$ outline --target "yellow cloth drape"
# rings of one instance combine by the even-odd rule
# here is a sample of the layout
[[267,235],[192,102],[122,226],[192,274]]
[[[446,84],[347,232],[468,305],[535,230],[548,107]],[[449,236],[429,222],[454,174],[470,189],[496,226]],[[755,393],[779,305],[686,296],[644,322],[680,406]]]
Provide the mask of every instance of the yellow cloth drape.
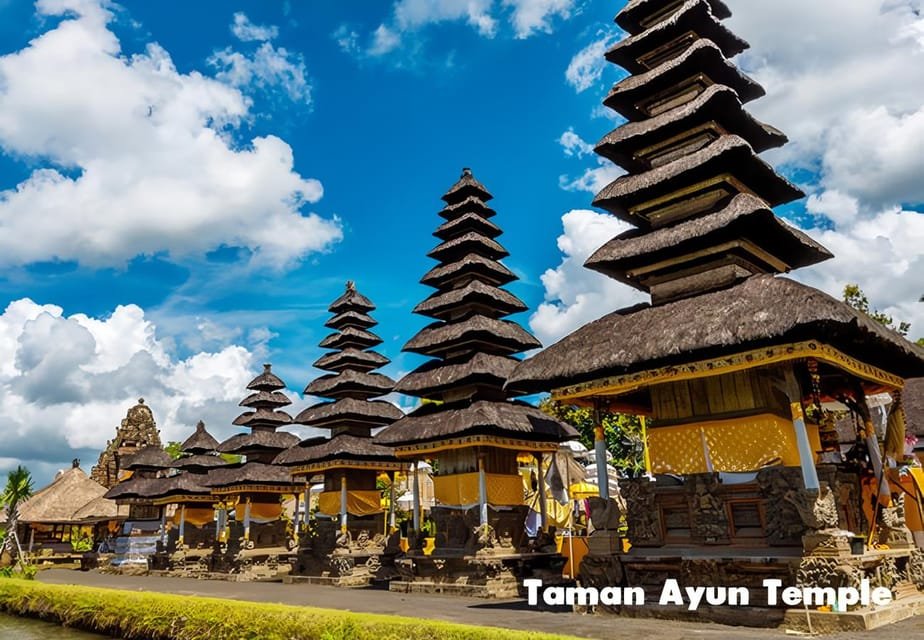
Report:
[[[707,451],[714,471],[735,472],[755,471],[769,464],[782,464],[786,466],[798,466],[800,462],[793,423],[789,420],[770,414],[749,417],[649,429],[647,435],[653,473],[681,474],[704,473],[708,471],[706,459]],[[820,449],[817,425],[806,425],[811,446],[815,452]]]
[[[210,507],[186,507],[185,514],[185,523],[195,526],[201,527],[214,521],[214,510]],[[180,522],[181,516],[182,506],[178,506],[173,516],[173,523],[178,526]]]
[[[572,526],[572,513],[570,501],[563,505],[553,498],[546,497],[546,505],[547,525],[555,527],[559,529],[570,529]],[[539,492],[533,492],[526,497],[525,503],[533,511],[537,513],[541,513],[541,506],[539,502]]]
[[[282,513],[282,505],[279,503],[251,503],[250,508],[250,519],[251,523],[262,524],[274,521],[279,519]],[[243,498],[235,507],[235,521],[243,522],[245,518],[246,508],[246,502]]]
[[[380,491],[370,491],[347,491],[347,513],[357,516],[362,516],[375,514],[383,512]],[[318,504],[320,513],[331,516],[339,515],[341,506],[341,491],[327,491],[319,494]]]
[[[445,505],[456,506],[474,505],[478,503],[480,495],[479,484],[479,476],[478,472],[433,477],[434,493],[438,502]],[[487,473],[486,478],[487,502],[492,505],[503,506],[520,505],[524,503],[524,482],[520,475],[494,474]]]

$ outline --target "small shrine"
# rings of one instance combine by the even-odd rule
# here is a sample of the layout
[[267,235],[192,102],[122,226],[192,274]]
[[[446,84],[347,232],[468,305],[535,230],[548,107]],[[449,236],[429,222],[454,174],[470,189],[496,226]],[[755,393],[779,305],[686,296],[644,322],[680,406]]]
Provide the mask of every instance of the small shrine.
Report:
[[141,449],[148,446],[162,446],[159,434],[151,409],[145,402],[143,398],[139,398],[138,403],[129,409],[126,416],[117,429],[115,438],[107,442],[106,448],[101,452],[98,462],[91,470],[90,478],[108,489],[112,487],[121,480],[121,472],[124,468],[119,464],[129,456]]
[[486,597],[516,596],[523,575],[539,576],[551,582],[561,580],[564,559],[558,554],[543,517],[542,530],[534,540],[526,536],[525,523],[529,510],[517,457],[524,454],[541,458],[558,450],[560,442],[577,436],[573,429],[526,403],[508,400],[503,385],[517,363],[516,355],[541,344],[518,324],[504,318],[527,308],[524,303],[502,287],[518,278],[499,261],[509,254],[495,239],[503,232],[492,220],[496,212],[486,204],[493,197],[467,168],[444,196],[445,207],[438,213],[446,221],[433,233],[441,242],[427,255],[439,262],[420,282],[437,290],[413,311],[434,320],[406,343],[404,350],[432,358],[400,380],[394,390],[422,399],[422,406],[376,435],[375,442],[394,447],[397,457],[410,461],[430,461],[435,469],[433,479],[436,504],[431,510],[435,541],[432,553],[425,553],[419,511],[415,504],[412,536],[406,557],[397,561],[401,579],[391,581],[390,589],[446,591]]
[[[279,454],[276,462],[290,467],[293,477],[309,482],[315,476],[323,477],[323,490],[318,497],[318,517],[311,521],[308,534],[302,536],[296,572],[313,581],[322,581],[345,586],[363,586],[373,579],[386,579],[394,573],[394,558],[400,551],[395,524],[395,473],[407,470],[408,464],[398,459],[391,447],[373,442],[372,432],[403,417],[404,413],[389,401],[375,399],[392,391],[395,381],[376,371],[390,361],[372,349],[383,341],[369,330],[378,323],[369,315],[376,308],[370,300],[357,291],[353,282],[348,282],[344,293],[329,306],[332,317],[324,324],[335,331],[321,342],[321,346],[332,350],[313,364],[318,368],[330,372],[312,381],[305,389],[305,394],[328,399],[303,410],[293,422],[330,431],[330,438],[310,438]],[[383,506],[383,493],[376,484],[383,473],[388,475],[387,511]]]

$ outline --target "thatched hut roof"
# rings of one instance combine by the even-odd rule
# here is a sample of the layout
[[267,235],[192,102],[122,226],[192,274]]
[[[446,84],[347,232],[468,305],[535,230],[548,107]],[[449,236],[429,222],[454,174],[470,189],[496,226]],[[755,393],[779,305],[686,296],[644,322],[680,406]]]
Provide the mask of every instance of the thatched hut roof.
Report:
[[353,282],[349,280],[346,284],[344,293],[331,304],[328,309],[331,313],[338,314],[350,311],[357,311],[367,313],[376,309],[371,300],[357,291]]
[[234,425],[252,427],[269,427],[274,428],[292,423],[291,416],[287,413],[283,411],[276,411],[264,408],[260,408],[255,411],[245,412],[238,416],[233,422]]
[[135,471],[156,470],[167,468],[171,465],[172,460],[162,447],[155,445],[149,445],[126,457],[121,466],[123,470]]
[[111,500],[103,498],[107,491],[103,486],[93,480],[77,465],[59,473],[51,484],[39,490],[19,506],[19,521],[26,523],[73,523],[106,520],[120,517],[118,506]]
[[902,395],[902,400],[906,421],[906,430],[916,435],[920,438],[924,438],[924,377],[920,377],[907,380]]
[[804,193],[757,156],[744,139],[734,135],[724,135],[706,147],[666,164],[642,173],[624,175],[615,180],[597,194],[593,204],[637,225],[648,226],[648,222],[631,214],[630,210],[638,204],[696,183],[707,178],[730,172],[753,192],[757,193],[773,207],[802,197]]
[[283,485],[295,487],[303,485],[303,482],[293,482],[289,470],[282,466],[257,462],[247,462],[241,464],[212,469],[203,484],[212,488],[232,487],[236,485],[258,484]]
[[458,322],[448,323],[438,322],[427,326],[420,331],[405,345],[404,350],[425,355],[438,356],[466,344],[477,344],[484,350],[499,353],[516,353],[539,347],[542,344],[515,322],[477,315]]
[[[625,6],[616,16],[616,22],[622,29],[634,34],[643,30],[642,22],[647,22],[652,16],[674,4],[674,0],[629,0]],[[721,20],[731,16],[731,12],[724,0],[708,0],[713,15]],[[667,18],[671,14],[665,14],[663,18]]]
[[[203,472],[214,467],[223,466],[227,464],[221,456],[210,454],[198,454],[180,457],[173,462],[173,468],[194,472]],[[216,450],[218,445],[216,444]]]
[[450,204],[461,202],[467,197],[472,196],[477,198],[484,202],[490,201],[493,197],[487,190],[473,175],[469,168],[463,168],[462,174],[460,178],[442,197],[444,201]]
[[698,40],[682,54],[645,73],[630,76],[614,85],[603,103],[632,121],[648,118],[648,114],[640,110],[638,104],[647,97],[668,89],[688,78],[703,73],[715,84],[722,84],[735,90],[741,102],[746,103],[764,95],[765,91],[758,83],[746,75],[724,57],[720,49],[709,40]]
[[298,442],[299,438],[293,434],[287,432],[258,429],[248,433],[236,434],[219,445],[217,451],[221,453],[236,454],[242,454],[259,450],[267,451],[280,450],[287,448]]
[[195,432],[181,444],[181,450],[186,453],[199,454],[214,451],[217,447],[219,443],[206,429],[204,422],[200,420],[196,426]]
[[588,324],[518,365],[509,378],[507,388],[516,393],[534,393],[610,376],[652,369],[677,363],[711,358],[768,346],[808,340],[818,340],[862,361],[903,377],[924,376],[924,350],[844,303],[815,289],[786,278],[759,274],[730,289],[683,299],[657,307],[641,306],[615,312]]
[[346,433],[340,433],[322,442],[314,440],[309,441],[306,446],[297,445],[281,453],[275,458],[274,463],[289,466],[301,464],[307,464],[332,460],[355,461],[363,461],[398,462],[393,449],[387,446],[375,443],[371,437],[361,437]]
[[324,375],[312,381],[304,390],[305,394],[323,397],[335,398],[343,396],[354,397],[371,397],[384,395],[392,391],[395,383],[390,377],[377,373],[349,370],[334,374]]
[[246,388],[252,390],[256,390],[271,391],[285,388],[285,383],[278,377],[272,373],[271,366],[273,365],[267,363],[263,365],[265,370],[250,382]]
[[468,212],[456,218],[451,219],[437,227],[433,235],[443,240],[448,240],[461,235],[470,231],[475,231],[486,237],[492,238],[496,238],[502,234],[502,230],[496,225],[489,220],[475,212]]
[[146,486],[146,497],[153,499],[171,496],[192,496],[209,495],[212,491],[205,484],[209,477],[205,474],[194,474],[185,472],[163,478],[156,479]]
[[506,290],[475,280],[462,287],[445,291],[437,291],[414,308],[412,312],[440,319],[444,319],[449,313],[462,307],[470,305],[478,305],[488,311],[494,311],[499,316],[525,311],[527,307],[521,300]]
[[499,260],[509,255],[506,249],[496,241],[475,231],[470,231],[464,234],[443,242],[438,245],[427,254],[431,258],[442,261],[447,262],[470,253],[475,253],[494,260]]
[[419,282],[442,290],[455,280],[469,279],[476,277],[497,287],[517,280],[517,276],[501,263],[482,256],[474,252],[450,263],[438,265],[426,273]]
[[382,343],[382,339],[374,333],[355,327],[346,327],[341,330],[328,336],[322,340],[319,346],[323,348],[332,349],[343,349],[351,347],[363,349],[369,348]]
[[374,437],[377,443],[394,446],[481,435],[500,437],[508,436],[523,440],[532,440],[540,442],[559,442],[577,437],[576,431],[571,427],[549,416],[533,406],[520,402],[496,402],[481,400],[470,403],[466,402],[454,404],[427,404],[389,426]]
[[469,213],[473,213],[484,218],[489,218],[495,216],[496,212],[485,204],[485,200],[480,197],[469,196],[461,200],[448,205],[441,210],[438,214],[442,217],[450,221]]
[[244,398],[239,404],[239,406],[248,407],[280,407],[290,405],[291,402],[286,395],[277,391],[257,391]]
[[367,351],[350,347],[333,353],[327,353],[314,362],[313,366],[322,370],[335,371],[340,371],[348,368],[358,370],[370,371],[386,365],[390,363],[390,359],[374,351]]
[[443,361],[436,360],[425,363],[412,372],[404,376],[395,387],[395,391],[419,397],[427,397],[436,396],[449,390],[481,384],[500,387],[520,361],[513,358],[485,353],[477,353],[470,357],[465,357],[456,361],[451,360]]
[[363,329],[369,328],[378,324],[376,320],[366,313],[358,311],[347,311],[335,315],[323,324],[324,326],[338,330],[348,327],[355,327]]
[[[725,56],[730,58],[747,49],[749,45],[729,30],[714,16],[707,0],[686,0],[670,17],[638,34],[624,38],[606,52],[606,60],[619,65],[634,73],[643,73],[649,68],[638,62],[639,58],[669,44],[671,49],[689,44],[697,37],[710,40],[720,48]],[[687,41],[681,41],[686,35]]]
[[296,416],[295,423],[319,427],[326,427],[338,424],[364,424],[373,427],[390,423],[404,415],[399,408],[389,402],[381,400],[374,401],[351,398],[341,398],[334,402],[326,402],[317,404],[307,408]]
[[155,490],[157,486],[157,478],[147,477],[132,477],[118,483],[107,491],[104,497],[111,500],[124,501],[149,498],[155,494]]

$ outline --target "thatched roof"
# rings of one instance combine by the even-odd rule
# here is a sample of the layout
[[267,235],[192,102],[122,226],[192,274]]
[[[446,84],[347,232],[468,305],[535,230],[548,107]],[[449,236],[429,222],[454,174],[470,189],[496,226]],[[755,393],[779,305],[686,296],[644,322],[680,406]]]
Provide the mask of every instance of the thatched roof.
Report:
[[469,196],[461,200],[448,205],[438,212],[438,215],[450,221],[466,214],[471,213],[478,215],[484,218],[489,218],[495,216],[496,212],[485,204],[485,200],[479,197]]
[[360,437],[346,433],[342,433],[320,443],[315,440],[308,441],[307,446],[297,445],[280,453],[274,461],[274,464],[289,465],[307,464],[331,460],[379,461],[386,462],[396,462],[397,460],[391,447],[375,443],[371,437]]
[[636,35],[624,38],[606,53],[606,60],[619,65],[634,73],[642,73],[648,69],[636,60],[641,56],[652,52],[669,43],[673,45],[680,37],[689,35],[688,45],[696,37],[708,39],[718,46],[726,57],[730,58],[748,48],[748,44],[730,31],[715,18],[707,0],[686,0],[677,11],[665,20]]
[[520,402],[496,402],[481,400],[472,403],[448,404],[441,405],[427,404],[381,431],[375,438],[376,443],[397,446],[415,443],[422,443],[467,436],[483,435],[506,436],[545,442],[558,442],[574,438],[578,435],[572,427],[556,420],[533,406]]
[[[610,276],[643,290],[648,289],[628,273],[640,267],[657,263],[669,258],[688,254],[737,239],[746,239],[793,268],[811,265],[831,258],[832,254],[804,233],[778,219],[763,200],[750,194],[741,194],[732,199],[729,205],[719,212],[646,233],[635,229],[626,232],[606,243],[585,262],[586,267]],[[684,263],[673,268],[678,270],[690,265]]]
[[205,484],[209,477],[205,474],[194,474],[185,472],[163,478],[155,479],[147,485],[144,496],[153,499],[171,496],[188,496],[209,495],[212,491]]
[[261,429],[246,433],[234,435],[219,445],[217,451],[221,453],[236,454],[244,454],[249,451],[261,450],[266,451],[281,450],[289,447],[300,441],[297,436],[288,432],[265,430]]
[[289,472],[285,467],[257,462],[246,462],[246,463],[218,468],[211,470],[203,484],[212,488],[231,487],[236,485],[259,484],[301,486],[305,483],[293,481]]
[[395,383],[391,378],[382,374],[350,370],[346,370],[339,373],[321,376],[313,381],[305,388],[304,393],[315,396],[335,398],[340,396],[359,397],[372,397],[388,394],[393,388]]
[[476,353],[475,355],[455,361],[432,360],[422,365],[412,372],[404,376],[395,387],[395,391],[419,397],[436,396],[448,390],[479,384],[501,387],[504,383],[519,361],[513,358],[485,353]]
[[746,75],[724,57],[721,50],[709,40],[698,40],[681,55],[668,61],[645,73],[629,76],[615,85],[603,103],[631,120],[639,120],[649,117],[636,106],[641,101],[648,97],[670,88],[699,73],[705,74],[713,83],[725,85],[735,90],[743,104],[765,95],[764,89],[755,81]]
[[479,255],[474,252],[448,264],[441,264],[435,267],[425,274],[420,283],[440,289],[446,287],[450,283],[458,279],[477,277],[498,286],[511,282],[517,279],[516,275],[499,262]]
[[759,194],[773,207],[802,197],[804,193],[797,187],[775,172],[773,168],[758,157],[744,139],[734,135],[724,135],[697,152],[686,155],[670,163],[642,173],[621,176],[604,188],[595,198],[594,205],[606,209],[615,215],[636,224],[647,226],[647,222],[630,215],[630,209],[638,204],[697,183],[703,179],[728,172],[732,174],[754,192]]
[[[645,21],[651,16],[663,10],[674,2],[674,0],[629,0],[626,5],[616,16],[616,23],[623,29],[631,33],[637,33],[643,30],[641,22]],[[713,15],[721,20],[731,16],[731,12],[723,0],[708,0]],[[667,13],[666,18],[671,15]]]
[[336,401],[320,403],[307,408],[296,416],[295,422],[299,424],[321,427],[343,423],[352,423],[375,426],[380,426],[401,418],[404,414],[399,408],[387,401],[378,401],[360,400],[352,398],[342,398]]
[[473,175],[469,168],[463,168],[460,179],[441,197],[444,201],[450,204],[459,203],[469,196],[473,196],[484,202],[490,201],[493,197],[487,190]]
[[353,282],[349,280],[345,286],[345,292],[332,303],[328,308],[331,313],[338,314],[350,311],[368,312],[374,310],[376,307],[369,299],[357,291]]
[[405,344],[404,350],[429,355],[439,355],[467,344],[477,344],[481,350],[498,353],[517,353],[542,346],[535,338],[515,322],[476,315],[461,321],[450,323],[439,322],[426,326]]
[[118,483],[107,491],[104,497],[111,500],[124,501],[143,499],[149,499],[156,496],[159,478],[147,477],[132,477]]
[[264,371],[247,385],[247,389],[253,390],[270,391],[285,388],[285,383],[271,371],[271,364],[264,364]]
[[65,471],[59,472],[52,483],[36,492],[19,506],[19,521],[26,523],[71,523],[114,519],[120,516],[117,505],[112,500],[102,499],[108,490],[93,480],[77,465]]
[[246,426],[251,428],[258,427],[277,427],[291,423],[291,416],[287,413],[283,411],[276,411],[264,408],[260,408],[255,411],[250,411],[240,414],[233,422],[234,425],[241,426]]
[[447,240],[464,234],[470,231],[475,231],[489,238],[495,238],[502,235],[502,231],[499,227],[483,216],[473,212],[468,212],[456,218],[451,219],[437,227],[433,235],[443,240]]
[[534,393],[601,378],[746,351],[760,347],[815,339],[824,342],[862,361],[904,377],[924,375],[924,350],[844,303],[810,287],[786,278],[759,274],[729,289],[684,299],[657,307],[642,306],[612,313],[586,325],[517,366],[508,380],[507,389],[519,393]]
[[354,327],[346,327],[341,330],[328,336],[322,340],[319,346],[323,348],[332,349],[342,349],[351,347],[364,348],[368,348],[379,344],[383,341],[380,337],[371,332]]
[[440,319],[443,319],[450,313],[468,305],[477,305],[483,308],[487,314],[501,316],[524,311],[528,308],[519,298],[505,290],[479,281],[474,280],[463,287],[446,291],[437,291],[414,308],[412,312]]
[[906,430],[916,435],[920,438],[924,438],[924,377],[907,380],[902,395],[902,401],[906,422]]
[[198,454],[213,451],[217,448],[218,442],[206,429],[204,422],[200,420],[197,424],[194,433],[182,443],[181,450],[187,453]]
[[348,368],[359,370],[372,370],[383,366],[391,362],[388,358],[374,351],[366,351],[350,347],[337,352],[326,354],[314,362],[313,366],[322,370],[339,371]]
[[476,253],[497,261],[509,255],[505,248],[494,240],[474,231],[470,231],[462,235],[443,242],[430,251],[427,255],[434,259],[446,262],[470,253]]
[[712,85],[692,101],[649,119],[624,124],[608,134],[597,144],[595,151],[629,171],[643,171],[649,168],[648,164],[635,156],[636,152],[709,122],[716,122],[729,133],[743,137],[757,153],[785,144],[787,137],[774,127],[760,122],[743,109],[735,91],[723,85]]
[[335,315],[326,322],[324,326],[335,329],[340,330],[346,327],[368,328],[378,324],[376,320],[366,313],[358,311],[347,311]]
[[180,469],[192,472],[200,472],[212,468],[227,464],[224,459],[217,455],[207,454],[199,454],[180,457],[174,461],[173,468]]
[[277,391],[259,391],[251,394],[244,398],[239,404],[239,406],[248,407],[280,407],[290,405],[291,402],[286,395]]
[[172,460],[162,447],[155,445],[149,445],[139,450],[135,453],[128,456],[122,461],[121,469],[133,471],[144,470],[156,470],[170,467]]

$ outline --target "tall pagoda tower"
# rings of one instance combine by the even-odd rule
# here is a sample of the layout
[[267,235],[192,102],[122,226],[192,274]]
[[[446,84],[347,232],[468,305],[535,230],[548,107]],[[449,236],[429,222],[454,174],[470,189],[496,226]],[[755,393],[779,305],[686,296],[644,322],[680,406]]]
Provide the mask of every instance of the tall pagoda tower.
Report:
[[[869,486],[886,484],[867,395],[900,392],[906,378],[924,373],[924,351],[844,303],[780,275],[831,258],[827,249],[774,215],[772,209],[804,195],[757,155],[786,141],[784,134],[752,117],[743,105],[764,95],[763,89],[728,60],[748,46],[720,22],[731,14],[723,0],[629,0],[615,20],[629,34],[605,55],[632,74],[614,86],[603,103],[628,120],[598,143],[595,151],[628,171],[597,194],[594,204],[637,227],[609,240],[588,259],[585,266],[650,294],[652,303],[614,312],[585,326],[516,367],[507,388],[524,394],[551,390],[556,400],[642,414],[648,421],[647,447],[656,484],[647,478],[623,483],[633,550],[620,560],[630,585],[644,583],[671,562],[680,578],[703,585],[721,565],[723,584],[750,584],[774,571],[817,586],[839,585],[838,561],[867,576],[868,569],[851,557],[844,530],[862,536],[873,553],[877,542],[910,552],[904,534],[883,528],[887,506],[870,509]],[[867,460],[868,468],[842,457],[832,433],[832,408],[856,411],[860,426],[853,455]],[[741,571],[734,557],[750,557],[759,551],[769,558],[765,573]],[[581,579],[600,582],[604,574],[589,571]],[[898,411],[888,428],[903,430]],[[887,580],[908,580],[892,571]]]
[[[438,213],[446,221],[433,233],[441,242],[427,255],[439,262],[420,282],[437,290],[414,308],[414,312],[434,320],[404,345],[404,350],[433,358],[397,382],[396,391],[423,399],[423,406],[375,436],[377,442],[395,447],[398,457],[414,460],[430,459],[436,471],[433,481],[437,506],[430,510],[436,526],[436,548],[431,557],[413,551],[409,554],[412,576],[433,581],[464,581],[483,590],[485,595],[500,595],[515,581],[512,564],[528,562],[519,553],[526,550],[524,488],[517,461],[519,453],[541,454],[556,451],[561,441],[577,436],[573,429],[525,403],[509,401],[503,385],[517,363],[516,355],[541,344],[518,324],[504,318],[527,308],[521,300],[501,287],[517,278],[500,260],[509,254],[495,239],[503,233],[491,220],[496,212],[486,204],[493,197],[467,168],[459,179],[442,198],[447,205]],[[499,555],[514,558],[492,585],[481,557]],[[458,561],[433,567],[433,558],[454,558]]]
[[351,280],[344,291],[329,307],[332,316],[324,325],[334,330],[319,345],[331,350],[316,361],[313,366],[328,372],[306,385],[305,394],[326,399],[305,409],[295,419],[296,423],[330,431],[330,438],[309,438],[279,454],[275,462],[290,467],[292,476],[307,483],[315,475],[323,475],[324,489],[319,497],[318,512],[329,518],[317,520],[314,537],[305,537],[299,556],[299,571],[306,574],[323,574],[338,582],[355,584],[373,577],[367,569],[381,567],[380,557],[385,550],[385,532],[394,528],[394,494],[389,502],[389,522],[384,522],[381,494],[375,482],[381,473],[388,473],[393,488],[396,472],[407,470],[407,463],[397,460],[393,448],[373,442],[373,431],[390,424],[405,414],[389,401],[375,399],[393,391],[393,379],[375,371],[390,362],[373,348],[383,341],[370,330],[378,323],[369,315],[376,308],[372,302],[356,290]]
[[[246,550],[294,546],[294,531],[290,531],[283,517],[283,501],[288,496],[301,494],[302,483],[293,481],[286,468],[272,462],[276,456],[299,441],[298,436],[278,429],[292,423],[291,416],[280,408],[292,403],[280,390],[285,388],[285,383],[273,373],[270,364],[265,364],[263,372],[246,385],[251,392],[239,405],[248,409],[233,421],[235,425],[244,427],[249,431],[232,436],[217,447],[219,453],[242,456],[242,462],[213,469],[209,472],[208,483],[214,495],[222,501],[217,528],[221,539],[229,543],[227,551],[218,550],[215,561],[216,567],[235,568],[226,562],[237,557],[237,545]],[[226,522],[227,513],[234,509],[234,522]]]

